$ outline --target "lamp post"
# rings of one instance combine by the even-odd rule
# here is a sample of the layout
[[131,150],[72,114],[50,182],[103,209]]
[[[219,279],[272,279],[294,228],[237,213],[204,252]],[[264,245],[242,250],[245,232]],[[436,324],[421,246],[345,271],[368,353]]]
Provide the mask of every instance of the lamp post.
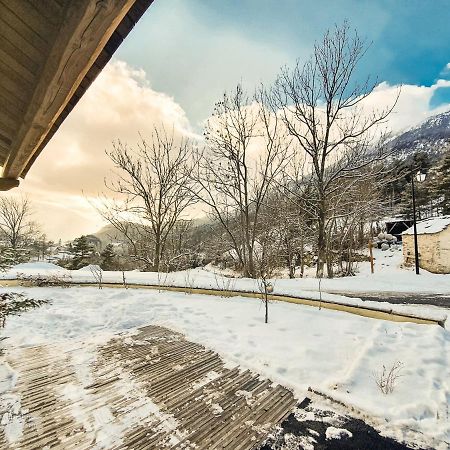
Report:
[[415,175],[411,174],[412,197],[413,215],[413,222],[414,240],[415,270],[417,275],[421,274],[420,273],[419,268],[419,258],[418,239],[417,234],[416,213],[415,190],[414,180],[415,176],[418,182],[422,182],[425,180],[426,174],[420,171],[418,171]]

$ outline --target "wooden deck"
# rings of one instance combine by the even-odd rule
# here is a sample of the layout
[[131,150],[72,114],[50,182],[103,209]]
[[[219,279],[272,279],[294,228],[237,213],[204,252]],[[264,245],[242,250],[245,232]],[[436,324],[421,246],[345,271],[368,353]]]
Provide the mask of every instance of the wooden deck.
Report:
[[133,335],[120,335],[99,346],[80,346],[62,351],[58,345],[19,349],[6,355],[7,363],[20,374],[15,389],[7,394],[21,402],[0,413],[11,422],[22,424],[21,438],[12,441],[4,419],[0,427],[0,448],[23,449],[92,449],[96,448],[119,449],[221,449],[240,450],[257,448],[271,429],[288,415],[296,402],[290,391],[239,367],[227,368],[217,354],[187,340],[180,334],[162,327],[148,326]]

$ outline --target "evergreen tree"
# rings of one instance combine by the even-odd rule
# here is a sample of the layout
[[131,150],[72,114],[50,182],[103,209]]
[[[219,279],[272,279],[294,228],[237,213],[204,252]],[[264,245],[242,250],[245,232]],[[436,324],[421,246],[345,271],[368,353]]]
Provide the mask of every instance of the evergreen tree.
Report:
[[[408,158],[399,164],[397,171],[399,175],[396,181],[396,187],[399,191],[397,198],[399,201],[399,212],[406,217],[412,219],[412,196],[411,177],[416,177],[417,172],[421,172],[428,173],[432,164],[430,157],[426,152],[416,152],[413,156]],[[419,220],[431,215],[431,206],[432,200],[430,187],[431,181],[429,177],[425,182],[420,183],[415,180],[415,193],[417,216]]]
[[436,170],[435,176],[433,182],[432,191],[433,195],[436,199],[437,205],[439,209],[442,214],[446,215],[450,214],[450,148],[448,148]]
[[7,271],[11,267],[18,264],[25,262],[29,260],[29,253],[27,249],[21,248],[16,248],[16,249],[8,247],[0,248],[0,271]]
[[73,256],[69,264],[70,269],[76,270],[93,262],[95,254],[95,250],[94,245],[90,244],[86,236],[82,236],[77,238],[71,243],[69,247],[69,251]]
[[101,259],[101,261],[100,265],[103,270],[115,270],[116,268],[116,255],[114,251],[114,248],[112,244],[108,244],[100,255]]

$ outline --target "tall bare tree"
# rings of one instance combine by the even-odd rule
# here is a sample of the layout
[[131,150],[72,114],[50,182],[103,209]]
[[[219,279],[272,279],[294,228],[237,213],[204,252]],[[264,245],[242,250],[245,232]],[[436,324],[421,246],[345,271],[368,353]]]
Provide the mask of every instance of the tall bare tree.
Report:
[[345,24],[325,33],[323,40],[315,45],[311,58],[302,65],[299,61],[293,69],[286,68],[281,71],[273,90],[274,109],[278,111],[290,137],[306,162],[306,172],[314,186],[313,194],[309,199],[310,207],[314,212],[317,222],[317,252],[318,256],[317,275],[322,277],[326,256],[326,229],[330,211],[330,197],[338,187],[340,180],[364,176],[366,168],[375,162],[383,160],[387,156],[386,147],[380,146],[374,151],[374,142],[379,132],[379,127],[383,124],[395,105],[396,100],[391,107],[378,111],[364,108],[366,99],[376,87],[376,82],[369,79],[362,83],[356,81],[355,72],[367,49],[365,42]]
[[7,242],[9,248],[16,249],[32,236],[35,225],[31,220],[31,206],[29,200],[25,197],[18,198],[14,197],[0,197],[0,238]]
[[120,141],[113,143],[113,149],[107,153],[117,169],[114,179],[106,182],[106,186],[119,197],[115,200],[105,201],[98,209],[101,214],[127,241],[132,257],[142,262],[147,269],[159,271],[167,249],[168,237],[189,206],[195,203],[196,199],[190,188],[189,174],[192,169],[192,143],[184,138],[176,138],[173,131],[168,134],[164,128],[160,129],[154,127],[150,142],[141,137],[140,143],[133,149]]
[[207,205],[212,216],[222,227],[245,275],[255,277],[254,248],[261,222],[261,210],[270,188],[286,163],[287,142],[280,133],[280,123],[278,117],[267,108],[268,96],[262,87],[254,97],[250,99],[239,84],[234,92],[224,95],[222,100],[216,104],[212,118],[208,122],[205,129],[206,146],[197,156],[197,169],[192,175],[197,187],[195,193],[202,202]]

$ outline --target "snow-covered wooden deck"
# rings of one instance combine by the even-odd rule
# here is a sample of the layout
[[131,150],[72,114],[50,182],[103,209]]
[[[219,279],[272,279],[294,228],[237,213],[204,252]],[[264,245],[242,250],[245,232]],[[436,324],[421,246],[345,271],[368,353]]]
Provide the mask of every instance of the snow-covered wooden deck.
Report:
[[[62,351],[60,345],[23,348],[6,355],[9,365],[20,374],[16,384],[10,395],[17,400],[0,427],[0,447],[14,449],[51,448],[68,450],[101,448],[116,449],[160,449],[167,448],[226,449],[239,450],[256,448],[264,440],[269,430],[288,415],[296,402],[290,391],[239,367],[228,368],[217,354],[187,340],[180,334],[162,327],[148,326],[133,335],[119,335],[93,350],[82,345]],[[8,422],[15,423],[13,432],[4,425]],[[23,429],[17,434],[18,427]]]

